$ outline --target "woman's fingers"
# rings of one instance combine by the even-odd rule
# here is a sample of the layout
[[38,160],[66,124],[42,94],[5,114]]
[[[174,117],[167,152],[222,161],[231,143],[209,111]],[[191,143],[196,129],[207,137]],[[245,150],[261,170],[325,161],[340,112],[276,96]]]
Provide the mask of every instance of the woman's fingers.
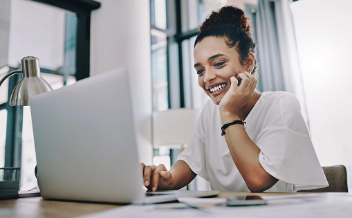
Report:
[[242,88],[242,90],[248,90],[251,94],[253,90],[254,92],[255,86],[256,88],[257,81],[256,77],[247,72],[244,72],[239,74],[236,76],[242,79],[241,83],[240,88]]
[[249,80],[250,82],[248,75],[247,75],[244,73],[240,73],[237,75],[237,79],[241,79],[241,83],[239,87],[240,89],[244,89],[248,86]]
[[160,174],[160,176],[167,180],[168,179],[170,179],[172,175],[171,174],[169,171],[161,171]]
[[152,191],[156,191],[158,187],[159,181],[161,178],[166,180],[171,178],[171,173],[167,171],[166,167],[163,165],[162,164],[157,166],[153,165],[148,166],[142,163],[141,162],[142,175],[143,173],[144,186],[150,190],[151,189]]
[[257,78],[248,72],[244,72],[249,78],[248,88],[250,89],[250,93],[252,93],[255,89],[258,81]]
[[230,84],[231,82],[230,90],[231,88],[234,92],[236,90],[239,82],[235,76],[233,76],[230,78]]
[[147,166],[143,164],[143,165],[141,164],[143,172],[144,183],[145,187],[147,187],[148,189],[148,187],[151,183],[151,176],[153,175],[153,171],[157,170],[155,165]]
[[152,179],[151,186],[152,191],[156,191],[157,190],[160,177],[160,173],[167,170],[165,166],[161,164],[159,165],[158,165],[153,173]]

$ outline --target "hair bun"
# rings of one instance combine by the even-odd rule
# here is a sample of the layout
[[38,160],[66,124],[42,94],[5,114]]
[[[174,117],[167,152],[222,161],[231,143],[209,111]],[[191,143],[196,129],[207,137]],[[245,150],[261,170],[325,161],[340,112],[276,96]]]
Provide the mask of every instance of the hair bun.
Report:
[[243,29],[246,33],[250,34],[250,24],[249,20],[241,9],[230,6],[226,6],[221,8],[218,12],[212,12],[200,28],[200,32],[204,31],[218,22],[231,23]]

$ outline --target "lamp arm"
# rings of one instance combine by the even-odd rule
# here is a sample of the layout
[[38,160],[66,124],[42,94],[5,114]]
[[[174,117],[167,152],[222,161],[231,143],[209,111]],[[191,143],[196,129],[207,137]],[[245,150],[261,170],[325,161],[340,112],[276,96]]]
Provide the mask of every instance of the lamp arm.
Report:
[[17,73],[22,73],[22,69],[17,69],[19,70],[15,70],[8,73],[0,80],[0,87],[1,85],[6,79],[7,78],[12,75],[16,74]]

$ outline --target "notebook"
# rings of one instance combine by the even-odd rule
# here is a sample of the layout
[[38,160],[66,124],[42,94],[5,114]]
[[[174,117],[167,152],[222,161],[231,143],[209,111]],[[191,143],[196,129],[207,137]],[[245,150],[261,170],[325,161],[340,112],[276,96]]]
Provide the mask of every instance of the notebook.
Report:
[[57,199],[79,201],[122,203],[135,203],[139,204],[163,202],[176,200],[177,196],[215,196],[220,192],[175,191],[165,192],[150,196],[146,196],[138,155],[134,125],[131,94],[131,86],[127,69],[118,69],[88,78],[69,86],[35,96],[30,100],[38,173],[38,182],[42,197],[46,199]]

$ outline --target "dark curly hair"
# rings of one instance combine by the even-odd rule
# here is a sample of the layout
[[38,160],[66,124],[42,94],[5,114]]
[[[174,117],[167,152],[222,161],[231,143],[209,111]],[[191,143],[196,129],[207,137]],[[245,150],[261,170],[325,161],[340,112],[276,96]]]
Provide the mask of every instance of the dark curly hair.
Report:
[[[230,6],[226,6],[217,11],[213,11],[207,19],[203,23],[199,28],[200,32],[195,41],[194,48],[197,43],[201,41],[205,38],[209,36],[221,37],[225,37],[225,42],[230,48],[234,47],[240,56],[240,63],[245,66],[248,56],[249,52],[255,53],[256,44],[254,42],[251,36],[251,31],[250,22],[249,18],[247,18],[242,10],[238,8]],[[255,74],[257,66],[257,62],[255,61],[254,69],[252,70],[251,74]]]

